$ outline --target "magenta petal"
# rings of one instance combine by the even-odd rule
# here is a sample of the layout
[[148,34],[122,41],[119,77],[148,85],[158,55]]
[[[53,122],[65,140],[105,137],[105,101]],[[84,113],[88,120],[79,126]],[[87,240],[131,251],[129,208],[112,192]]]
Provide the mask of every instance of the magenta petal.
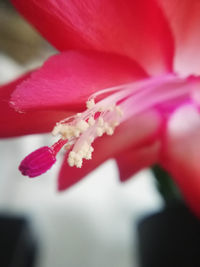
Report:
[[51,131],[56,122],[68,116],[72,115],[72,112],[66,112],[68,111],[54,109],[48,110],[41,110],[41,107],[38,107],[36,110],[23,113],[16,112],[9,104],[9,102],[11,95],[15,89],[17,85],[18,85],[31,76],[29,72],[10,83],[0,86],[0,114],[4,114],[0,116],[0,137],[10,137],[28,134],[46,132]]
[[48,108],[67,109],[76,110],[84,106],[87,99],[92,93],[98,90],[129,82],[146,77],[148,76],[139,65],[133,61],[125,57],[101,53],[89,52],[80,53],[79,52],[70,51],[56,55],[48,59],[42,67],[32,74],[31,78],[19,85],[12,95],[11,104],[17,110],[35,109],[39,107],[44,109]]
[[161,161],[163,165],[171,174],[178,186],[184,198],[189,205],[192,210],[200,217],[200,166],[199,162],[200,154],[200,116],[199,112],[195,106],[191,105],[184,105],[177,109],[171,117],[168,123],[167,132],[166,138],[164,139],[163,156]]
[[23,175],[31,177],[35,177],[40,175],[44,173],[49,169],[52,167],[52,166],[56,161],[55,155],[50,147],[45,146],[45,147],[40,148],[28,155],[21,163],[19,167],[19,169]]
[[67,0],[61,0],[57,1],[49,0],[11,0],[16,8],[40,31],[42,35],[61,51],[72,49],[85,49],[115,53],[128,56],[137,61],[152,74],[168,71],[172,71],[173,55],[173,40],[168,23],[166,19],[158,5],[157,1],[153,0]]
[[119,171],[120,178],[121,182],[124,182],[130,178],[137,172],[154,164],[158,161],[158,156],[160,148],[160,142],[158,141],[156,142],[151,142],[150,144],[146,144],[138,148],[132,148],[125,151],[118,156],[117,155],[116,160]]
[[200,25],[200,4],[199,0],[158,0],[163,8],[164,12],[165,12],[172,30],[175,41],[176,48],[175,65],[175,71],[182,74],[186,75],[195,74],[200,75],[200,55],[199,51],[200,43],[200,37],[199,33]]
[[131,147],[135,148],[142,145],[150,142],[155,139],[160,128],[161,122],[160,115],[153,111],[149,110],[147,113],[141,114],[136,115],[138,116],[133,117],[120,125],[112,136],[104,136],[95,140],[93,147],[94,147],[94,151],[91,160],[84,160],[82,168],[70,167],[67,162],[67,159],[64,160],[59,174],[58,187],[59,190],[65,190],[79,181],[101,164],[110,158],[115,158],[119,155],[126,151]]

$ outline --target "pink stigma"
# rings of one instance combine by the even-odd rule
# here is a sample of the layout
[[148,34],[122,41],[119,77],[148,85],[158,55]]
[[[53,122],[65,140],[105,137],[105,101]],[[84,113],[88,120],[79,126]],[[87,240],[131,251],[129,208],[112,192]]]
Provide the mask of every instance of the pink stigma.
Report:
[[21,163],[19,167],[19,169],[23,175],[31,177],[35,177],[40,175],[44,173],[49,169],[52,167],[52,166],[56,161],[55,155],[50,147],[49,147],[46,146],[36,150],[30,154],[26,157],[24,159]]
[[38,149],[33,152],[26,157],[24,159],[21,163],[19,167],[19,169],[23,175],[31,177],[35,177],[40,175],[44,173],[52,167],[52,166],[56,161],[56,155],[63,146],[67,141],[68,140],[62,140],[62,139],[57,142],[51,147],[45,146]]
[[52,147],[44,146],[34,151],[22,160],[21,164],[19,165],[19,169],[23,175],[26,175],[30,177],[35,177],[40,175],[44,173],[50,169],[52,165],[56,162],[56,156],[57,154],[60,150],[67,142],[67,140],[63,140],[61,139],[53,145]]

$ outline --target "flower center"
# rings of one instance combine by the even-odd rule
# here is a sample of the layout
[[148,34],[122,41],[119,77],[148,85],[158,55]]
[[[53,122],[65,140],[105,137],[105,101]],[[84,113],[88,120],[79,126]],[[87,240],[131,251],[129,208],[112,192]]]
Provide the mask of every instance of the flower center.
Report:
[[117,96],[115,95],[114,99],[110,100],[109,97],[102,100],[95,104],[95,95],[93,95],[86,103],[87,110],[82,113],[79,113],[64,120],[56,124],[52,132],[53,135],[60,135],[62,139],[67,140],[65,147],[67,151],[71,150],[68,156],[68,163],[71,167],[75,166],[79,168],[82,168],[83,159],[91,160],[93,149],[92,144],[97,137],[100,137],[104,134],[111,135],[114,133],[115,127],[119,125],[123,112],[119,105],[117,105]]
[[[87,109],[83,112],[67,118],[57,123],[52,132],[54,136],[60,135],[60,140],[48,149],[45,146],[42,151],[40,148],[38,154],[34,152],[24,159],[19,167],[22,173],[31,177],[33,177],[44,172],[54,164],[56,155],[63,146],[66,149],[68,154],[68,163],[71,167],[75,166],[81,169],[84,159],[88,160],[92,158],[93,149],[92,145],[95,139],[105,134],[109,135],[113,135],[116,127],[124,121],[150,108],[161,108],[174,101],[184,101],[184,99],[188,98],[188,94],[191,89],[192,82],[196,80],[195,77],[190,77],[186,79],[180,78],[172,74],[153,78],[148,78],[144,80],[114,87],[102,90],[97,92],[90,97],[86,103]],[[37,157],[37,159],[42,152],[42,156],[39,161],[34,158]],[[45,161],[45,157],[48,158],[48,165]],[[35,166],[34,163],[40,164],[42,166]]]

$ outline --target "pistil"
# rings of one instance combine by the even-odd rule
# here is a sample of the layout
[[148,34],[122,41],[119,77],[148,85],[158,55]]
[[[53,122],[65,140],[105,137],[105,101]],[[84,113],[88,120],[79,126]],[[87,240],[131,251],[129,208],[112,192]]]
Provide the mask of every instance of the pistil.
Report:
[[160,104],[163,108],[168,102],[175,101],[179,101],[185,98],[187,98],[192,86],[196,86],[196,79],[194,78],[183,79],[171,74],[160,77],[152,78],[128,84],[125,84],[111,88],[101,90],[92,95],[86,103],[86,110],[83,112],[67,118],[57,123],[52,132],[53,136],[59,136],[59,141],[50,147],[44,147],[37,150],[32,153],[23,160],[19,168],[23,175],[34,177],[45,172],[55,163],[57,154],[63,146],[69,155],[67,161],[70,167],[76,166],[77,168],[81,168],[84,160],[90,160],[94,149],[92,145],[96,138],[98,138],[104,135],[113,135],[116,127],[129,118],[134,116],[151,108],[157,108]]

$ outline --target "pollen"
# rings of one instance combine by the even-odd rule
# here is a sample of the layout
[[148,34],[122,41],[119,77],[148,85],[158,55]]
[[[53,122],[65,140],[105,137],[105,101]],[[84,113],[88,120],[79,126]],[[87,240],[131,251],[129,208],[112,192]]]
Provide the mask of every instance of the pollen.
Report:
[[77,129],[81,132],[83,133],[84,132],[89,128],[89,124],[85,121],[83,120],[82,120],[78,121],[78,123],[76,125],[76,129]]
[[91,116],[90,118],[89,116],[88,122],[89,126],[93,126],[95,123],[95,119]]
[[94,99],[90,99],[92,100],[88,100],[86,103],[86,107],[89,109],[93,108],[95,105]]
[[53,135],[60,135],[61,140],[67,140],[67,144],[65,145],[68,155],[67,161],[70,167],[74,167],[81,168],[83,164],[83,160],[88,160],[92,159],[92,154],[94,150],[92,144],[96,138],[103,136],[104,134],[108,135],[112,135],[115,129],[120,123],[120,118],[123,114],[122,110],[115,102],[107,103],[106,98],[96,103],[95,104],[94,98],[90,98],[86,103],[86,107],[87,109],[83,112],[70,117],[57,123],[52,132]]
[[[149,108],[161,106],[172,99],[176,99],[179,101],[187,96],[189,91],[191,90],[190,85],[187,80],[183,80],[182,78],[178,78],[174,75],[169,74],[169,75],[148,79],[140,80],[126,84],[122,84],[114,87],[103,89],[94,93],[88,100],[86,103],[86,110],[82,112],[64,119],[56,124],[52,132],[53,135],[59,137],[58,141],[50,147],[44,147],[35,151],[26,157],[21,163],[19,168],[22,174],[34,177],[46,172],[56,161],[56,155],[63,147],[66,151],[67,155],[67,163],[72,167],[81,168],[84,163],[84,161],[92,159],[92,155],[94,150],[93,143],[98,138],[100,138],[105,135],[112,136],[119,125],[140,113],[149,109]],[[171,90],[164,90],[165,87]]]

